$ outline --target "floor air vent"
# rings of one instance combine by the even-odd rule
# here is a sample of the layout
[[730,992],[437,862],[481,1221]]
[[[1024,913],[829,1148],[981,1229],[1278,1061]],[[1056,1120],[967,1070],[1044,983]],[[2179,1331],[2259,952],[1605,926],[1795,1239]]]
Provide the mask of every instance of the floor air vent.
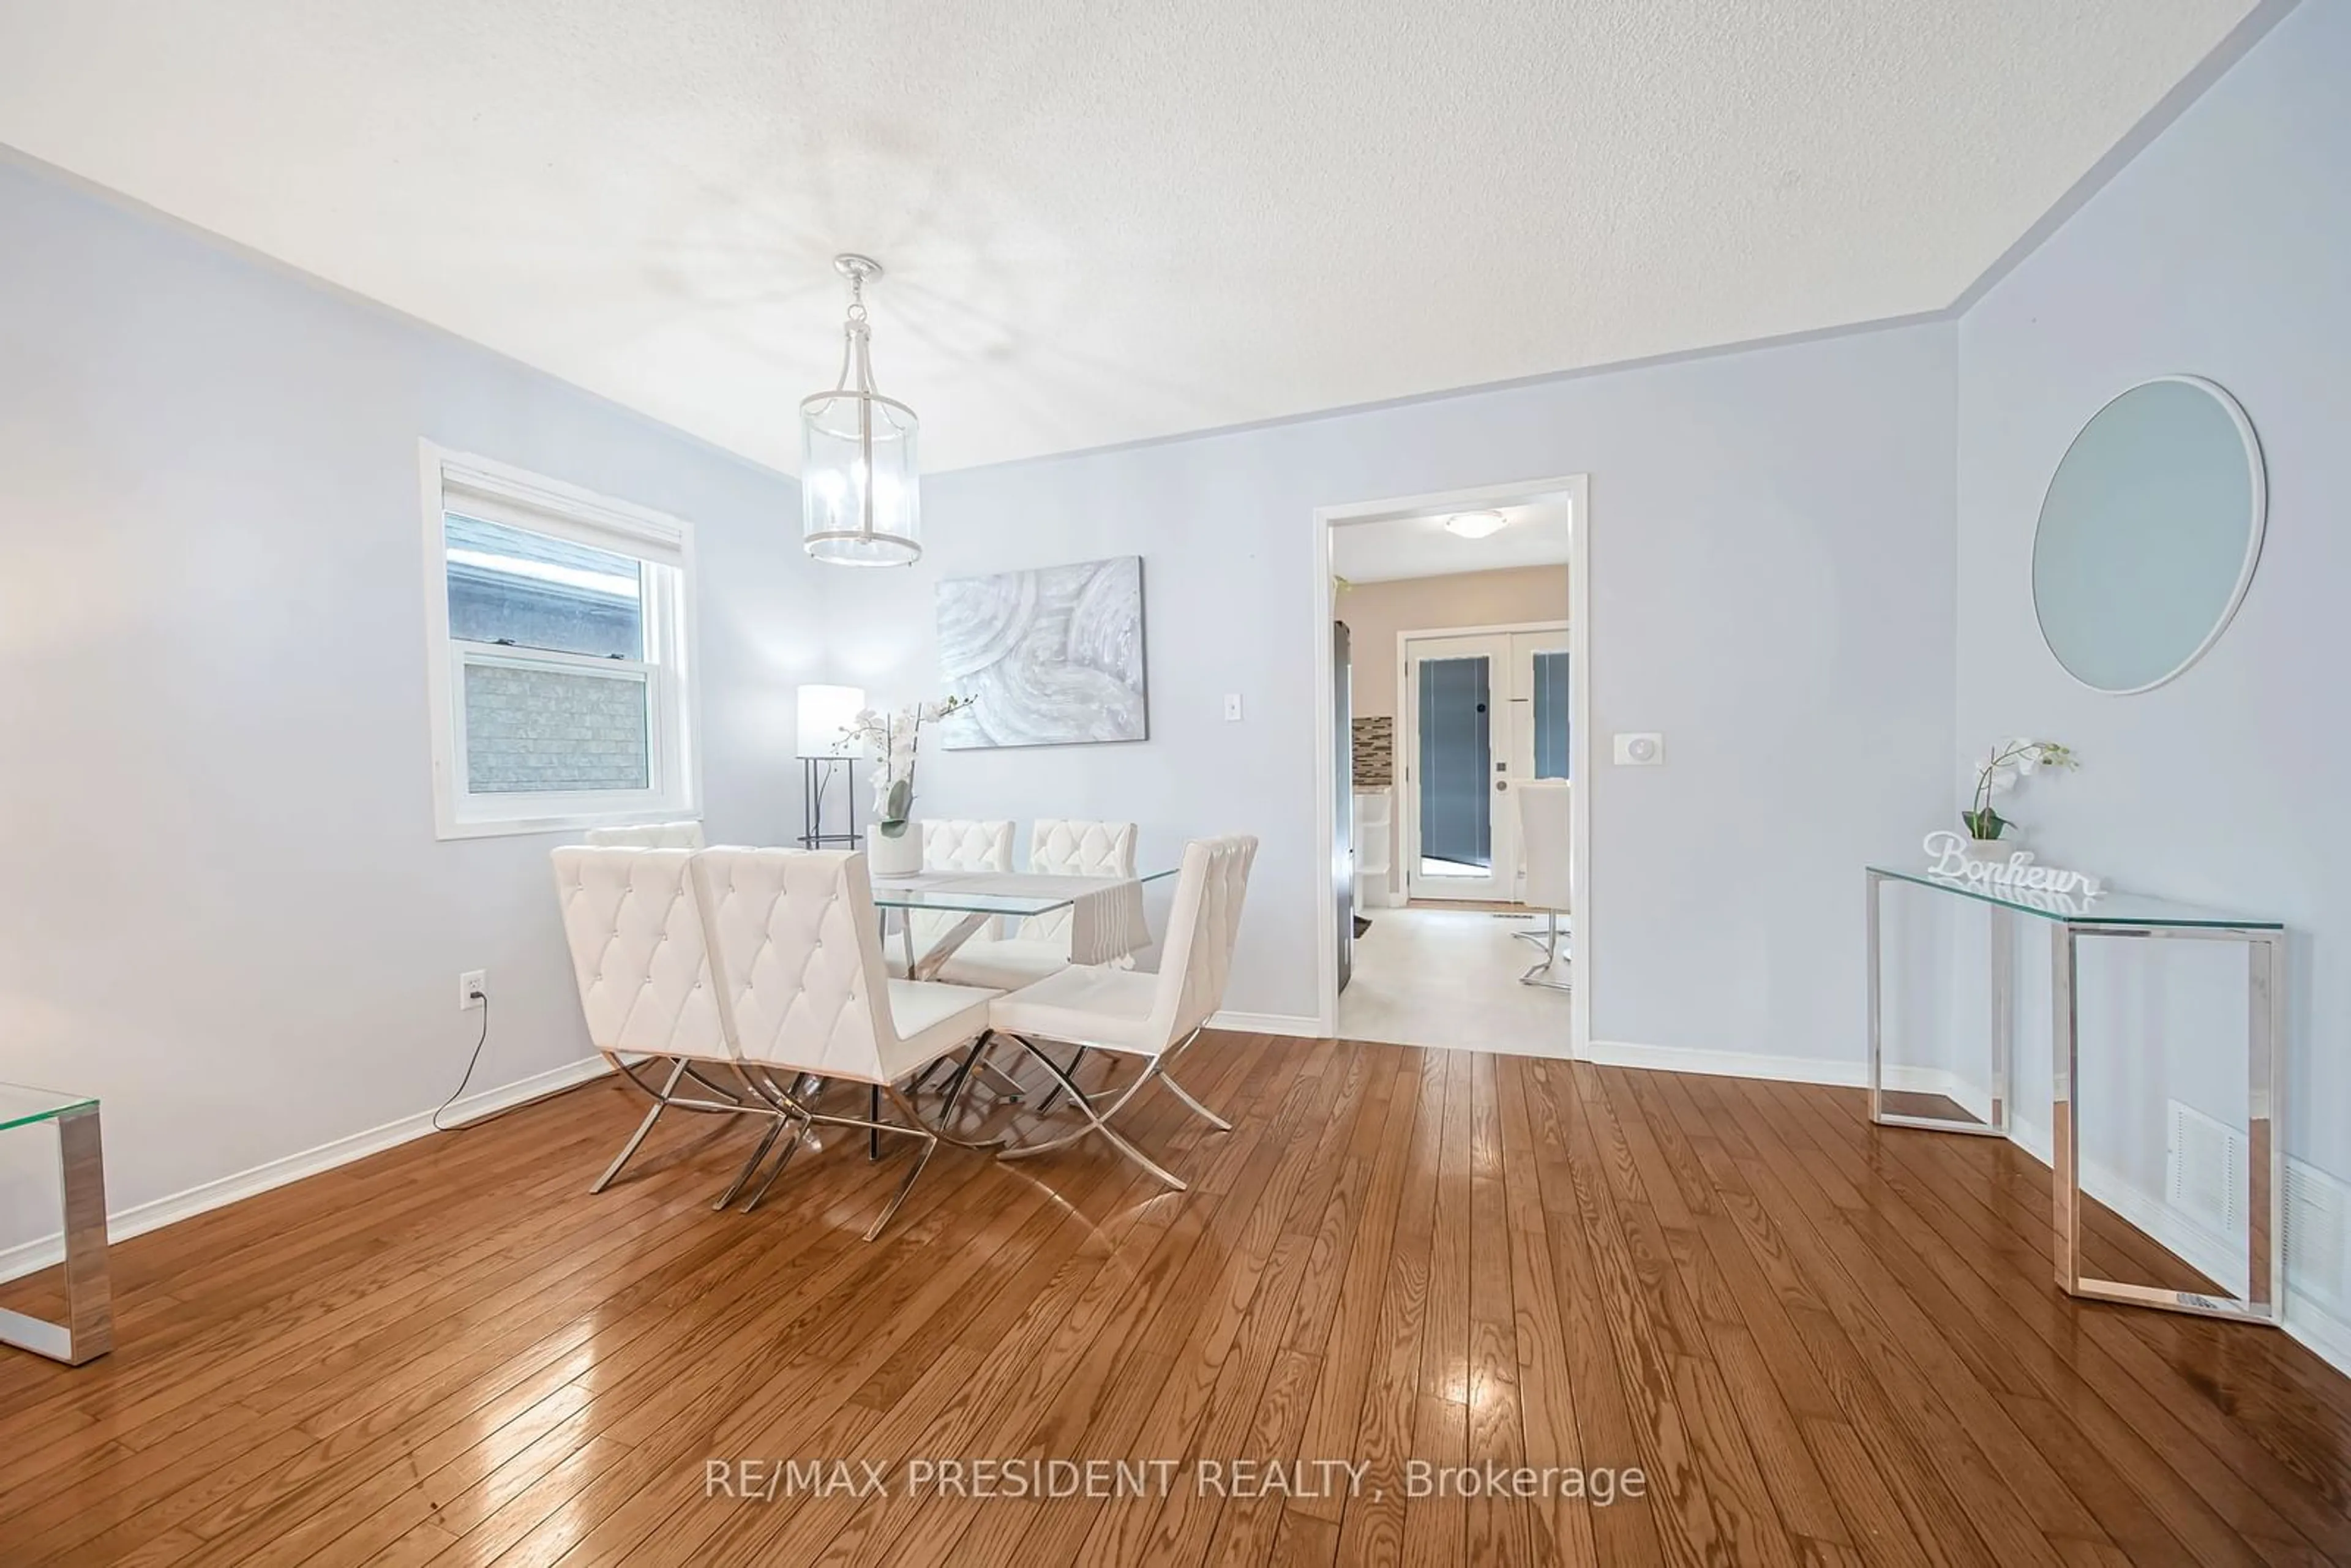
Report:
[[[2169,1103],[2166,1178],[2166,1202],[2181,1217],[2241,1256],[2247,1184],[2247,1137],[2243,1133],[2175,1101]],[[2346,1276],[2346,1220],[2351,1220],[2351,1186],[2309,1165],[2288,1158],[2280,1206],[2290,1292],[2339,1317],[2351,1306],[2351,1276]]]
[[2200,1228],[2219,1239],[2233,1239],[2241,1234],[2246,1181],[2243,1134],[2175,1100],[2169,1103],[2165,1195],[2169,1207]]

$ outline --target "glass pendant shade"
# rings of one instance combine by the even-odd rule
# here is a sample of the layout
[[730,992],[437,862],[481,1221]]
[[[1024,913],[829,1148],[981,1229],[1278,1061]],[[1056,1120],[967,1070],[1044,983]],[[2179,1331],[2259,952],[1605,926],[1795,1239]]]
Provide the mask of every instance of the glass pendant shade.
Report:
[[875,391],[868,357],[868,329],[861,286],[880,268],[862,258],[843,257],[836,264],[852,280],[852,302],[844,331],[842,371],[836,388],[807,397],[800,405],[804,549],[814,559],[855,567],[911,565],[921,554],[917,446],[918,419],[909,407]]

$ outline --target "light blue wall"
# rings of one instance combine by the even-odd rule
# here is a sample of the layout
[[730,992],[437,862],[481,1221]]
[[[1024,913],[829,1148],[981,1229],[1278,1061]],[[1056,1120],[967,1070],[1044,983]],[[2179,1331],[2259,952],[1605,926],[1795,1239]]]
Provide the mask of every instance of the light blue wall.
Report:
[[[2120,885],[2286,917],[2294,926],[2289,1152],[2342,1176],[2351,1176],[2351,839],[2342,829],[2351,779],[2345,678],[2351,666],[2351,6],[2312,3],[2297,9],[1965,317],[1959,329],[1959,737],[1967,745],[2021,732],[2063,738],[2082,753],[2080,774],[2019,797],[2013,811],[2045,858],[2103,873]],[[2259,570],[2236,620],[2210,654],[2177,682],[2140,696],[2102,696],[2066,677],[2037,636],[2028,589],[2032,532],[2043,491],[2074,433],[2105,400],[2134,382],[2172,371],[2209,376],[2235,392],[2261,435],[2270,485],[2269,532]],[[2089,1081],[2114,1157],[2160,1191],[2164,1100],[2176,1095],[2229,1121],[2241,1121],[2242,965],[2208,954],[2167,952],[2100,962],[2087,980]],[[2027,1087],[2045,1086],[2046,1009],[2031,1004]]]
[[[1762,1070],[1855,1066],[1861,1051],[1857,866],[1949,821],[1959,752],[1999,734],[2049,733],[2083,752],[2083,773],[2016,800],[2036,848],[2137,887],[2281,913],[2297,925],[2292,1149],[2351,1173],[2351,909],[2339,802],[2351,797],[2351,746],[2334,719],[2351,647],[2346,356],[2351,12],[2299,9],[1965,318],[935,478],[925,489],[931,556],[914,573],[826,573],[794,552],[792,485],[496,358],[16,167],[0,164],[1,728],[15,759],[0,775],[0,863],[16,893],[0,919],[0,1072],[105,1093],[118,1207],[426,1108],[446,1090],[471,1039],[450,998],[456,969],[487,966],[501,998],[485,1081],[503,1083],[575,1056],[580,1040],[537,838],[434,843],[427,784],[414,441],[420,434],[691,517],[701,527],[709,818],[715,837],[775,841],[791,831],[790,687],[803,678],[857,680],[888,701],[936,691],[930,597],[938,577],[1133,551],[1146,558],[1153,740],[1136,746],[934,757],[925,766],[925,813],[1135,816],[1157,861],[1193,833],[1247,829],[1266,841],[1229,1005],[1251,1012],[1310,1015],[1321,873],[1313,850],[1312,515],[1315,507],[1576,472],[1593,478],[1593,728],[1666,732],[1667,768],[1593,770],[1594,1037],[1734,1055]],[[2122,384],[2172,370],[2213,376],[2242,399],[2267,444],[2273,510],[2268,554],[2235,627],[2195,672],[2148,696],[2103,698],[2068,682],[2034,634],[2025,585],[2039,494],[2072,432]],[[2177,1093],[2231,1119],[2242,981],[2188,955],[2093,973],[2093,1009],[2137,1034],[2094,1036],[2109,1152],[2145,1181],[2162,1098]],[[0,1247],[37,1223],[40,1196],[17,1165],[0,1167]],[[1936,967],[1925,946],[1902,956],[1908,979]],[[2028,1023],[2044,996],[2028,954]]]
[[[1135,552],[1144,556],[1152,737],[1148,744],[951,755],[925,763],[923,812],[933,815],[1113,815],[1141,821],[1146,858],[1165,860],[1188,835],[1246,830],[1263,840],[1228,1007],[1307,1018],[1315,1012],[1315,913],[1327,882],[1314,845],[1313,756],[1328,721],[1313,711],[1313,512],[1318,507],[1581,473],[1592,476],[1593,729],[1665,731],[1667,767],[1593,769],[1593,1038],[1840,1066],[1857,1071],[1863,1048],[1859,865],[1907,850],[1938,816],[1951,777],[1953,327],[1935,324],[1828,339],[1116,451],[939,476],[925,483],[926,559],[914,572],[846,574],[833,605],[839,674],[894,701],[938,690],[931,603],[937,578]],[[1224,722],[1223,694],[1243,694],[1246,720]]]
[[[120,1210],[430,1109],[457,1084],[480,1016],[455,1009],[457,973],[489,969],[495,1020],[475,1087],[496,1087],[580,1059],[587,1051],[551,894],[546,836],[435,842],[429,782],[419,437],[513,463],[692,519],[699,530],[708,819],[718,835],[774,841],[797,828],[798,776],[788,758],[791,687],[822,654],[813,567],[798,554],[792,484],[503,360],[14,164],[0,162],[0,1079],[54,1083],[103,1096],[110,1197]],[[17,1135],[0,1153],[0,1247],[56,1228],[53,1157]]]

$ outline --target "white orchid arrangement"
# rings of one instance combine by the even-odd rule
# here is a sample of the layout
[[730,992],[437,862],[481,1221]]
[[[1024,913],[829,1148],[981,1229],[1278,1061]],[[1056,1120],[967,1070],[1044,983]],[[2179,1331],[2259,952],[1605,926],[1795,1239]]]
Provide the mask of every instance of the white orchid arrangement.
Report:
[[1988,756],[1977,765],[1972,807],[1961,814],[1970,837],[1980,841],[1997,841],[2011,824],[1992,808],[1993,798],[2011,791],[2022,779],[2043,768],[2059,771],[2078,768],[2079,761],[2070,748],[2059,742],[2016,737],[1995,742]]
[[974,698],[959,695],[937,701],[915,703],[887,712],[868,708],[861,711],[842,732],[848,748],[862,751],[878,761],[872,779],[875,828],[883,836],[895,840],[906,831],[913,803],[921,731],[925,725],[935,724],[972,705]]

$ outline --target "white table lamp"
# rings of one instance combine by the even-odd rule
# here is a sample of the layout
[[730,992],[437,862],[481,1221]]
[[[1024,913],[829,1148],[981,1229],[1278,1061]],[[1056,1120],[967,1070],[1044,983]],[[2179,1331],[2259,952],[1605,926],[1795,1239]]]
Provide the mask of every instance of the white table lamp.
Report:
[[[804,811],[801,844],[812,850],[835,845],[855,847],[859,841],[855,819],[855,762],[861,751],[842,734],[867,705],[863,688],[831,685],[806,685],[797,687],[796,755],[803,761]],[[838,764],[847,768],[848,831],[827,832],[823,820],[824,800]]]
[[797,688],[797,756],[805,759],[851,756],[850,748],[842,733],[866,706],[866,694],[861,687],[830,685],[803,685]]

